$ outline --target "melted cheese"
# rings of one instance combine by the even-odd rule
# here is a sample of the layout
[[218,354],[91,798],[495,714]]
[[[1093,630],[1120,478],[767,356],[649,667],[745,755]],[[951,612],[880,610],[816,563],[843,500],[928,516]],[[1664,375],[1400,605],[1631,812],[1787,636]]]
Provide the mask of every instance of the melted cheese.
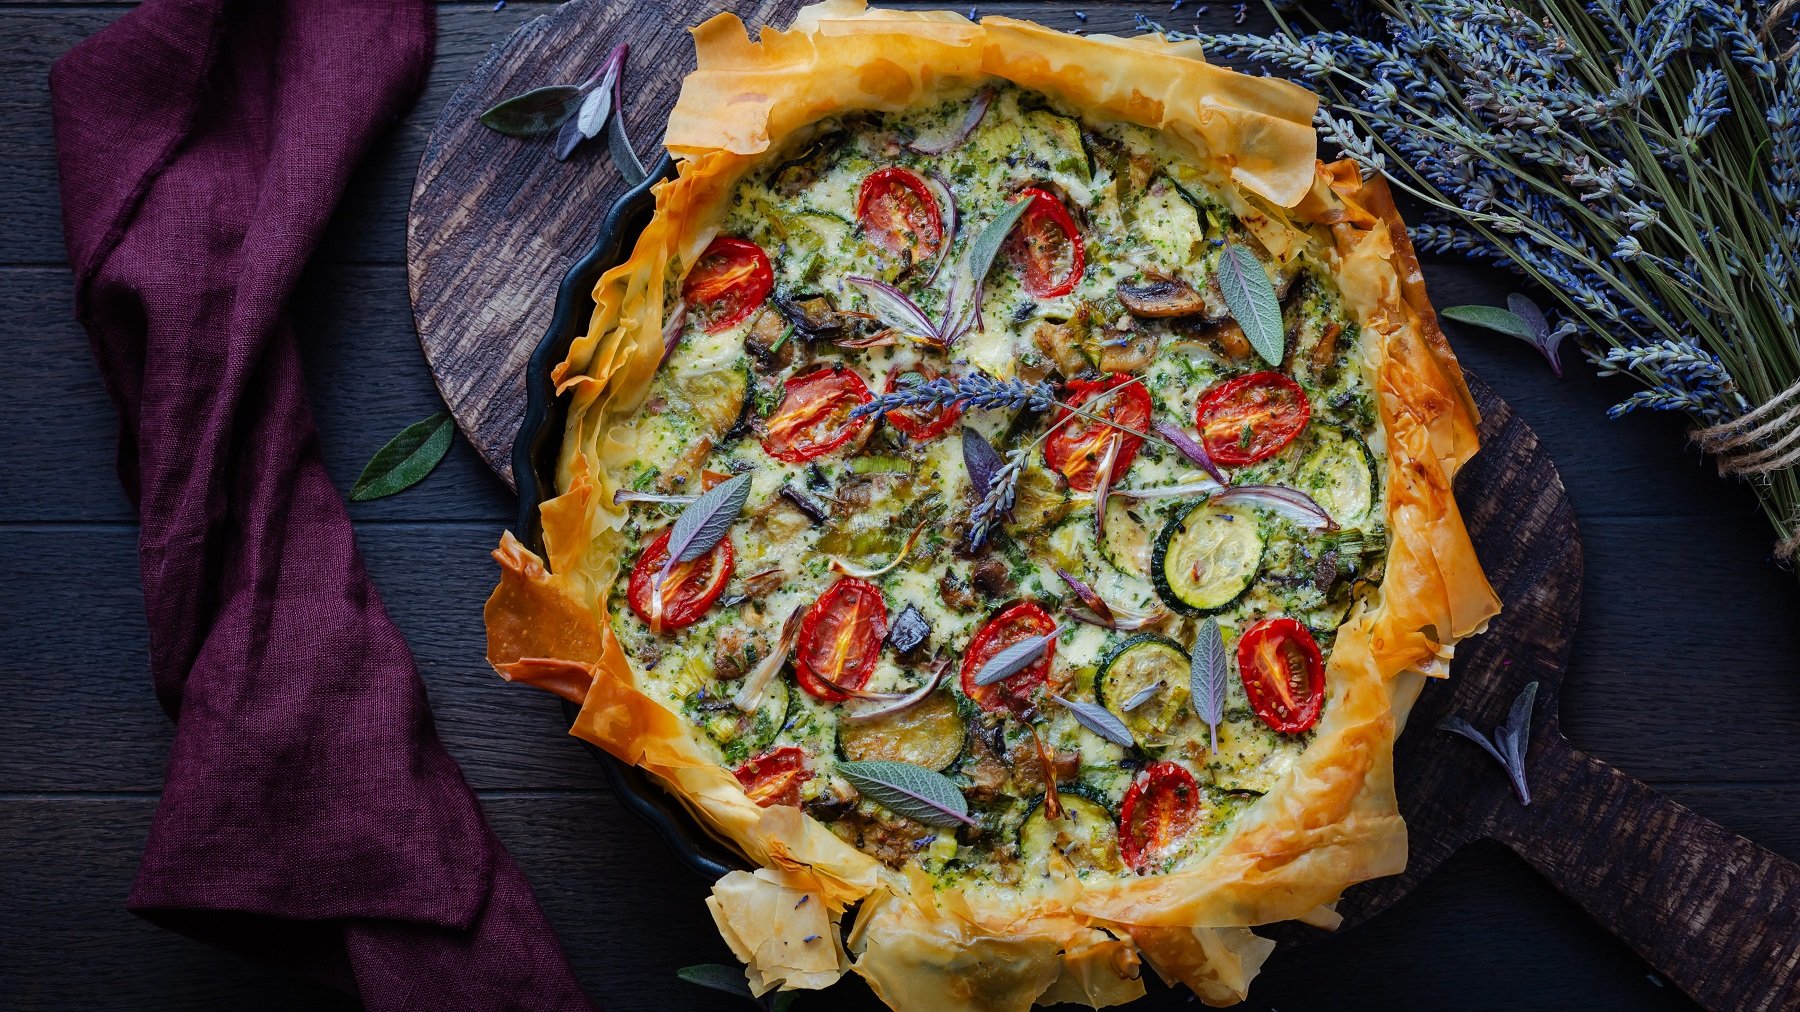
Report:
[[[946,131],[963,116],[966,97],[907,113],[825,124],[738,184],[721,232],[755,240],[769,255],[782,299],[828,296],[843,311],[868,308],[844,278],[861,274],[896,282],[935,320],[943,311],[949,270],[929,282],[871,244],[853,226],[858,185],[871,171],[897,164],[940,178],[953,191],[961,221],[951,253],[958,255],[1020,185],[1046,186],[1065,195],[1083,229],[1088,267],[1070,295],[1040,301],[1025,291],[1004,253],[988,278],[981,327],[947,354],[908,342],[857,350],[791,336],[796,364],[772,370],[746,351],[746,340],[779,309],[774,300],[736,326],[708,334],[690,320],[631,431],[638,457],[633,484],[640,489],[689,487],[701,469],[753,474],[751,505],[730,535],[738,565],[724,598],[698,624],[657,636],[625,606],[622,580],[609,603],[615,632],[642,674],[642,686],[688,717],[694,739],[728,767],[746,760],[750,749],[792,745],[805,750],[814,770],[801,799],[845,839],[893,863],[916,862],[945,882],[1017,888],[1049,873],[1020,860],[1017,830],[1044,790],[1018,770],[1033,767],[1033,729],[1050,751],[1078,756],[1079,773],[1065,785],[1114,814],[1145,757],[1099,738],[1047,697],[1028,720],[983,715],[956,687],[955,669],[977,630],[1010,598],[1033,599],[1055,614],[1070,596],[1054,567],[1074,572],[1115,607],[1144,613],[1162,605],[1142,570],[1142,552],[1185,500],[1159,499],[1114,505],[1133,524],[1107,549],[1095,542],[1092,494],[1068,491],[1033,451],[1025,485],[1044,494],[1021,506],[981,556],[1004,567],[1001,594],[969,590],[978,561],[956,550],[973,500],[956,433],[914,444],[887,425],[807,464],[786,464],[765,454],[757,436],[786,379],[826,363],[846,364],[879,393],[890,371],[925,362],[952,376],[979,369],[1001,377],[1043,378],[1053,367],[1031,336],[1040,323],[1087,316],[1091,341],[1074,352],[1090,360],[1108,346],[1155,336],[1157,353],[1139,369],[1157,417],[1193,429],[1196,401],[1211,385],[1265,367],[1257,359],[1233,359],[1185,324],[1129,318],[1115,293],[1118,284],[1154,271],[1181,278],[1216,302],[1208,283],[1227,237],[1252,242],[1227,211],[1222,182],[1181,161],[1159,135],[1136,126],[1081,121],[1049,107],[1042,97],[1006,85],[968,142],[935,159],[911,153],[901,142]],[[859,799],[834,771],[843,705],[818,701],[781,675],[788,691],[765,698],[759,720],[714,720],[744,675],[773,648],[789,612],[811,605],[836,579],[829,556],[872,568],[891,560],[920,523],[924,534],[904,562],[878,579],[891,615],[914,605],[932,626],[926,656],[953,664],[942,692],[955,694],[972,734],[953,776],[967,783],[984,831],[958,841]],[[1377,502],[1385,457],[1357,329],[1326,272],[1304,251],[1290,266],[1300,277],[1286,305],[1288,328],[1299,337],[1291,371],[1311,401],[1310,429],[1271,458],[1232,472],[1234,483],[1291,483],[1324,429],[1362,439],[1373,451]],[[1186,766],[1206,790],[1195,830],[1163,852],[1158,870],[1169,870],[1205,852],[1261,793],[1274,790],[1311,738],[1270,731],[1252,712],[1241,682],[1232,678],[1217,754],[1197,718],[1183,722],[1162,757]],[[1243,510],[1266,540],[1261,573],[1245,594],[1217,615],[1228,646],[1257,618],[1284,614],[1307,624],[1325,650],[1354,600],[1377,576],[1365,565],[1355,585],[1335,573],[1335,542],[1261,510]],[[1101,659],[1131,634],[1078,624],[1057,644],[1050,682],[1069,698],[1092,700]],[[1185,458],[1148,442],[1119,484],[1145,489],[1199,478]],[[1033,440],[1049,419],[1003,411],[969,411],[962,419],[1005,451]],[[920,684],[931,661],[907,662],[886,648],[866,688],[897,692]],[[671,508],[635,507],[628,528],[628,559],[676,514]],[[786,484],[832,507],[828,521],[816,525],[778,493]],[[981,751],[1011,762],[1015,775],[995,791],[980,788]],[[1327,326],[1337,328],[1335,355],[1320,369],[1307,356]],[[856,460],[903,460],[905,474],[859,474]],[[1199,619],[1175,618],[1160,631],[1190,645]],[[746,408],[715,402],[747,376]],[[1378,509],[1363,521],[1366,543],[1380,544]]]

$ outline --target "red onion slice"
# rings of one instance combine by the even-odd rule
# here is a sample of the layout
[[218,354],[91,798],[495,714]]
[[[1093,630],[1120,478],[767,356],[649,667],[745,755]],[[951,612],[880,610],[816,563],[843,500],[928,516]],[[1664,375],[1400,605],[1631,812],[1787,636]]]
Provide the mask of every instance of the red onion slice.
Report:
[[1095,528],[1097,544],[1105,544],[1106,509],[1114,477],[1114,472],[1122,441],[1122,434],[1115,432],[1109,439],[1106,451],[1099,464],[1095,488]]
[[983,88],[974,97],[961,123],[955,131],[944,137],[910,142],[906,146],[917,154],[940,155],[955,148],[969,137],[985,116],[994,97],[994,91],[990,88]]
[[659,368],[668,361],[679,344],[681,336],[686,320],[688,308],[684,300],[677,300],[670,312],[662,332],[664,348],[659,364]]
[[922,309],[895,286],[876,279],[852,275],[845,280],[866,296],[875,315],[882,323],[909,334],[935,341],[939,338],[938,330],[931,322]]
[[871,720],[901,712],[917,704],[927,698],[940,684],[951,663],[946,657],[937,664],[924,684],[911,692],[900,696],[887,705],[851,712],[845,712],[841,717],[846,721],[855,722]]
[[949,261],[959,221],[959,213],[951,183],[942,173],[934,169],[929,171],[929,180],[937,189],[942,210],[943,232],[942,246],[938,258],[926,280],[928,286],[935,280],[945,265]]
[[776,649],[763,659],[747,678],[732,699],[733,705],[742,712],[749,713],[759,709],[768,686],[784,667],[796,644],[806,606],[797,604],[784,622]]
[[661,494],[639,492],[622,488],[614,492],[613,501],[615,505],[637,503],[663,505],[689,505],[698,499],[699,495]]
[[1240,503],[1266,508],[1310,530],[1335,530],[1338,526],[1324,509],[1309,496],[1299,490],[1275,485],[1247,485],[1233,487],[1214,494],[1210,501],[1221,504]]
[[1093,623],[1110,628],[1115,619],[1114,611],[1092,587],[1061,568],[1055,566],[1054,571],[1074,592],[1085,608],[1100,621]]
[[1199,466],[1222,486],[1229,486],[1229,482],[1217,466],[1201,443],[1191,438],[1178,426],[1159,420],[1152,424],[1152,430],[1165,439],[1191,461]]

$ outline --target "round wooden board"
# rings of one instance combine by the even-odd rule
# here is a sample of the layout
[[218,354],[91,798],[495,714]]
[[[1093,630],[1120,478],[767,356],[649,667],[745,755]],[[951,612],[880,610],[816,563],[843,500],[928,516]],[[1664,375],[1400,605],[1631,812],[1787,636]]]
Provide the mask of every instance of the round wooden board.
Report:
[[[519,140],[479,125],[479,113],[497,102],[537,87],[582,81],[596,71],[614,44],[631,45],[625,82],[627,129],[647,165],[660,153],[661,133],[683,77],[693,66],[693,46],[686,29],[727,8],[720,0],[577,0],[528,23],[495,48],[443,107],[422,158],[409,210],[407,245],[408,279],[416,327],[439,390],[466,437],[494,470],[513,485],[510,456],[524,409],[524,370],[532,349],[550,322],[555,293],[567,266],[594,243],[603,213],[626,187],[598,140],[588,142],[564,163],[550,156],[551,137]],[[749,25],[786,23],[800,0],[756,0],[728,5]]]
[[[511,451],[524,410],[524,368],[550,317],[564,269],[592,245],[607,207],[627,188],[596,141],[564,163],[548,154],[549,138],[521,141],[480,127],[478,113],[503,98],[539,86],[585,78],[619,40],[631,44],[628,127],[645,155],[673,103],[680,78],[692,65],[692,43],[676,25],[697,23],[717,11],[716,0],[671,0],[653,17],[623,0],[576,0],[524,26],[494,51],[446,104],[423,158],[409,217],[409,276],[418,331],[437,384],[465,434],[494,469],[512,484]],[[1472,387],[1483,412],[1483,451],[1457,483],[1485,567],[1509,610],[1488,633],[1465,649],[1452,683],[1428,686],[1399,748],[1400,795],[1411,829],[1413,859],[1405,875],[1352,890],[1344,904],[1347,923],[1356,923],[1391,904],[1465,842],[1491,832],[1493,815],[1508,802],[1504,781],[1473,746],[1430,729],[1443,714],[1456,711],[1491,725],[1530,674],[1546,683],[1542,708],[1552,714],[1578,611],[1581,573],[1580,545],[1561,481],[1531,430],[1488,388],[1475,379]],[[767,0],[739,13],[750,25],[788,18],[799,0]]]

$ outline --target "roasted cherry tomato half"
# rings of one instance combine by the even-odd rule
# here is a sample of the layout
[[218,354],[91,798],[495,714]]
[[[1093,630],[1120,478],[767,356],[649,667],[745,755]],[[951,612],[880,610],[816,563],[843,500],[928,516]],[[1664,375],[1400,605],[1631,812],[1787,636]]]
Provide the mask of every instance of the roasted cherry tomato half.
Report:
[[808,610],[801,625],[795,657],[796,679],[799,685],[814,697],[827,702],[840,702],[850,697],[842,689],[860,690],[867,682],[878,661],[887,633],[887,607],[881,588],[861,579],[845,578],[834,583]]
[[[1111,441],[1117,438],[1119,445],[1112,472],[1115,482],[1127,472],[1140,448],[1142,439],[1136,435],[1078,416],[1060,425],[1044,443],[1044,459],[1047,466],[1064,477],[1076,491],[1092,491],[1098,482],[1100,468]],[[1127,383],[1132,385],[1110,395],[1088,410],[1132,429],[1144,432],[1151,418],[1152,404],[1150,394],[1141,383],[1124,376],[1116,376],[1101,380],[1071,382],[1067,388],[1067,402],[1080,408],[1103,393]],[[1058,423],[1070,413],[1065,410],[1059,413]]]
[[660,531],[644,548],[632,570],[628,585],[628,602],[633,611],[657,632],[679,629],[697,621],[721,594],[733,573],[734,557],[730,539],[724,538],[710,552],[693,561],[676,563],[664,578],[661,571],[669,557],[667,546],[673,527]]
[[1054,642],[1048,645],[1040,659],[1001,681],[982,686],[975,685],[975,677],[988,660],[1014,644],[1033,636],[1049,635],[1057,625],[1044,609],[1035,603],[1023,600],[1003,609],[978,630],[964,656],[960,672],[961,688],[966,696],[988,711],[1006,710],[1018,713],[1030,708],[1032,691],[1046,681],[1055,652]]
[[1232,379],[1207,391],[1199,401],[1196,413],[1203,444],[1214,461],[1225,466],[1238,466],[1258,462],[1280,451],[1304,429],[1310,417],[1310,404],[1300,385],[1282,374],[1264,371]]
[[813,776],[806,754],[799,748],[791,745],[773,749],[747,761],[733,771],[748,797],[764,808],[777,805],[796,806],[800,803],[800,788]]
[[1282,733],[1298,733],[1308,729],[1319,719],[1325,692],[1324,665],[1320,649],[1309,630],[1298,621],[1286,617],[1262,619],[1245,630],[1236,648],[1240,674],[1253,710],[1270,728]]
[[[913,440],[926,441],[940,436],[956,423],[962,414],[960,406],[951,405],[934,409],[900,408],[886,412],[885,417],[888,423]],[[901,386],[909,386],[936,379],[940,373],[928,365],[921,365],[908,370],[896,370],[889,373],[884,392],[891,393]]]
[[768,455],[789,463],[802,463],[822,455],[846,443],[870,421],[865,418],[851,418],[851,411],[873,398],[862,378],[854,371],[837,365],[786,380],[783,400],[768,420],[762,445]]
[[1015,200],[1031,200],[1031,204],[1008,237],[1006,245],[1010,262],[1020,271],[1023,287],[1037,298],[1054,298],[1069,294],[1080,279],[1085,268],[1084,244],[1079,229],[1062,201],[1048,191],[1029,186],[1018,193]]
[[930,263],[942,252],[944,238],[941,210],[932,189],[920,175],[905,168],[889,167],[872,172],[860,185],[855,213],[864,233],[875,246],[891,254],[908,256],[912,264]]
[[1202,802],[1195,778],[1183,767],[1170,761],[1159,761],[1148,766],[1134,779],[1122,802],[1118,839],[1121,857],[1128,866],[1140,873],[1193,828]]
[[773,274],[769,259],[761,247],[752,241],[730,236],[716,237],[687,274],[682,287],[682,296],[707,333],[722,330],[743,320],[762,304],[773,286]]

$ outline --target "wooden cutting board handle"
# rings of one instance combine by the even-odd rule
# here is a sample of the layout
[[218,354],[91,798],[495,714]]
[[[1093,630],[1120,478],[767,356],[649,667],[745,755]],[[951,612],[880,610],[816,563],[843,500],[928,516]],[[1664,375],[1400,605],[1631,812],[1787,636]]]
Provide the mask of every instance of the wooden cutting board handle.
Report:
[[1497,814],[1493,834],[1700,1004],[1718,1012],[1800,1009],[1800,867],[1659,795],[1639,781],[1570,746],[1559,732],[1536,738],[1527,769],[1534,802]]

